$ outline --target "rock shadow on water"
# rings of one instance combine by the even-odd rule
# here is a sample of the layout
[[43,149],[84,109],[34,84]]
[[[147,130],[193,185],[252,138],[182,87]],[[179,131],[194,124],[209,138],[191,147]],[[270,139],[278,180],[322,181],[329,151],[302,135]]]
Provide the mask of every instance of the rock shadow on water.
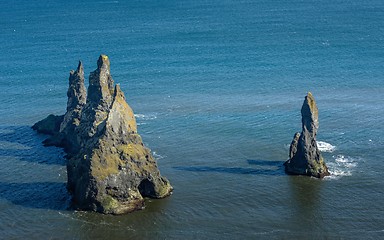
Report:
[[184,171],[197,172],[208,172],[227,173],[231,174],[252,175],[259,175],[272,176],[285,175],[283,167],[283,161],[279,161],[257,160],[247,160],[248,164],[255,166],[253,167],[231,167],[215,166],[217,167],[209,166],[177,166],[173,169]]
[[266,166],[277,167],[282,169],[283,167],[283,165],[281,165],[285,162],[283,161],[276,161],[260,160],[254,160],[250,159],[246,161],[251,165]]
[[0,182],[0,199],[4,199],[12,203],[23,207],[39,209],[56,210],[69,210],[70,206],[70,197],[66,188],[66,184],[58,182],[44,182],[22,183],[12,183]]
[[321,190],[323,182],[318,180],[318,179],[313,177],[311,178],[307,178],[303,176],[294,175],[289,177],[289,185],[291,189],[292,197],[293,201],[296,205],[296,208],[301,211],[306,211],[307,213],[311,212],[318,207],[319,201],[322,199]]
[[17,157],[19,160],[33,163],[65,166],[65,161],[64,154],[63,150],[53,147],[43,147],[41,143],[46,137],[45,135],[41,134],[37,134],[32,130],[30,126],[0,126],[0,156],[8,156]]

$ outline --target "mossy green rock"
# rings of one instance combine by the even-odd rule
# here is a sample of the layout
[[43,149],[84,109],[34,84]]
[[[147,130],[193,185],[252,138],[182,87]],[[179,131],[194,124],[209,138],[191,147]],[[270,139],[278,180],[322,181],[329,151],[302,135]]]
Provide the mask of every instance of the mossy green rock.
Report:
[[313,95],[309,92],[305,98],[301,111],[302,117],[302,132],[295,134],[290,147],[289,160],[284,163],[285,167],[285,171],[289,174],[313,176],[319,178],[330,175],[329,171],[319,150],[316,141],[317,130],[319,126],[318,115],[318,109]]
[[61,123],[58,131],[52,134],[54,139],[59,138],[60,142],[59,146],[63,146],[69,155],[67,166],[68,180],[68,188],[73,197],[73,205],[76,209],[89,210],[110,214],[121,214],[144,208],[144,197],[155,198],[163,198],[170,195],[173,189],[168,180],[160,174],[155,160],[150,150],[144,145],[140,136],[137,131],[136,119],[132,110],[127,103],[124,95],[119,85],[115,85],[111,76],[109,58],[102,54],[97,62],[98,68],[90,74],[88,91],[86,94],[82,74],[82,64],[80,63],[78,69],[70,74],[70,83],[68,94],[67,112]]

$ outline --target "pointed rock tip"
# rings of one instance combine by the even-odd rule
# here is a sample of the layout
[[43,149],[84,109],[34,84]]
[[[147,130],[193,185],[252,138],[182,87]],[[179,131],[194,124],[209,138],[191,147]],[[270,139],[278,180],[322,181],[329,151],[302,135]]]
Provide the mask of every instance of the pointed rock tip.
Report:
[[120,87],[120,84],[116,84],[115,87],[114,91],[115,95],[115,97],[120,97],[125,98],[124,94]]
[[101,54],[98,60],[97,64],[99,69],[103,67],[104,66],[108,68],[109,68],[110,64],[108,56],[106,55]]
[[78,66],[76,71],[79,72],[83,72],[83,68],[84,70],[83,65],[83,64],[81,60],[79,60]]
[[308,92],[306,98],[309,100],[307,101],[315,102],[315,100],[313,94],[310,92]]
[[311,110],[313,110],[317,109],[317,105],[315,100],[314,97],[311,92],[308,92],[305,100],[307,101],[304,101],[304,105],[306,102],[309,106]]
[[117,92],[121,91],[120,84],[116,84],[115,87],[115,91]]
[[84,75],[84,70],[82,62],[79,60],[78,66],[76,70],[70,70],[70,76],[72,76],[76,74],[79,75]]

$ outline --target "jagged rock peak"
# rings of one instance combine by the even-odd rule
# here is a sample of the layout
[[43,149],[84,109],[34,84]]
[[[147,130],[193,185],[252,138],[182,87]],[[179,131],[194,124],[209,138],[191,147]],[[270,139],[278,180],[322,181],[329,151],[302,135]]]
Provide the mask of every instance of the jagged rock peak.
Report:
[[[76,72],[82,75],[84,75],[84,69],[83,64],[81,60],[79,60],[78,66],[76,70]],[[70,71],[73,72],[73,70]]]
[[110,64],[109,57],[105,55],[101,54],[103,55],[100,55],[98,60],[97,63],[98,69],[106,69],[109,73],[110,69]]
[[108,107],[111,103],[114,92],[114,82],[110,73],[110,64],[108,56],[104,55],[100,55],[100,56],[97,62],[97,69],[90,74],[89,81],[88,94],[88,98],[87,102],[93,103],[97,105],[101,103],[104,107]]
[[69,83],[69,87],[67,93],[68,100],[67,103],[67,112],[76,108],[80,108],[85,105],[86,101],[86,89],[84,83],[84,72],[83,65],[81,61],[80,60],[77,68],[76,71],[71,70],[70,72]]
[[289,174],[300,175],[306,175],[321,178],[330,174],[322,156],[317,146],[316,139],[317,131],[319,126],[318,115],[318,109],[313,95],[309,92],[305,98],[301,111],[302,117],[302,133],[295,133],[295,134],[290,146],[289,156],[289,160],[284,163],[285,167],[285,171]]

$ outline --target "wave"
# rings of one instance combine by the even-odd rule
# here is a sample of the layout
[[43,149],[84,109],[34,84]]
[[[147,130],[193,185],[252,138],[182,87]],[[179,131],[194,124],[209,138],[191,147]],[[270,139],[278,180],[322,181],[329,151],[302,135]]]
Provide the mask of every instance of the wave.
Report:
[[158,152],[153,151],[152,153],[154,158],[157,160],[159,160],[165,157],[161,156],[163,155],[158,154],[156,153]]
[[337,147],[332,145],[332,144],[325,142],[321,141],[317,141],[317,145],[318,149],[322,152],[333,152],[336,148]]
[[342,177],[348,176],[352,176],[354,169],[358,164],[357,160],[354,158],[342,155],[338,155],[336,156],[332,156],[333,160],[334,161],[328,161],[327,163],[328,169],[331,175],[324,178],[331,179],[338,179]]
[[27,146],[23,144],[15,142],[4,141],[0,141],[0,149],[7,150],[29,150],[33,148],[28,146]]
[[[317,145],[318,149],[322,152],[332,152],[336,150],[336,146],[333,145],[329,143],[321,141],[317,141]],[[290,149],[290,144],[284,144],[284,148],[286,149]]]
[[1,129],[0,130],[0,134],[5,134],[3,135],[10,134],[11,134],[15,132],[15,130]]
[[144,120],[150,120],[157,119],[157,116],[154,114],[134,114],[134,115],[137,119]]

